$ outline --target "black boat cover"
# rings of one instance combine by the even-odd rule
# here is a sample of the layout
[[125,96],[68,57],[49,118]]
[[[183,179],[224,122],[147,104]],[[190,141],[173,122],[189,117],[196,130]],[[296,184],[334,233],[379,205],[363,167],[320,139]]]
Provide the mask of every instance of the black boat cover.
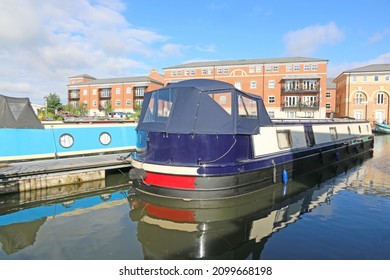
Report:
[[258,134],[260,126],[270,126],[272,123],[265,109],[262,98],[259,96],[243,92],[237,89],[233,85],[223,82],[214,80],[202,79],[193,79],[171,84],[163,88],[151,92],[145,93],[143,104],[137,130],[156,132],[160,132],[184,134]]
[[0,95],[0,128],[29,128],[42,129],[44,128],[42,124],[34,112],[29,100],[29,98],[17,98]]

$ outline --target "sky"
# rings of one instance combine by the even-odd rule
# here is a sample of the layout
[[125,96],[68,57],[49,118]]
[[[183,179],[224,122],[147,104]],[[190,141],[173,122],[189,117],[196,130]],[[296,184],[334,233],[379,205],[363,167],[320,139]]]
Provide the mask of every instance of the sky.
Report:
[[199,0],[195,1],[163,0],[6,0],[0,0],[0,94],[15,97],[29,97],[32,103],[44,105],[44,97],[50,93],[59,95],[63,104],[67,104],[67,88],[69,77],[85,74],[98,78],[109,78],[147,75],[153,68],[163,74],[163,68],[185,63],[198,61],[288,57],[301,56],[328,60],[328,77],[336,77],[344,71],[371,64],[390,63],[390,0],[357,1],[255,0]]

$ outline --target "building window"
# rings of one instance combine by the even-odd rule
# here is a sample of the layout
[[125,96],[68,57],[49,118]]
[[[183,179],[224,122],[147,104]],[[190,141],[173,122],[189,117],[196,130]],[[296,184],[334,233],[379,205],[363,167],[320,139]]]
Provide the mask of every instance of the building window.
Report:
[[273,72],[278,72],[279,69],[277,65],[273,66]]
[[121,92],[120,88],[116,88],[116,94],[120,94]]
[[131,87],[127,87],[126,90],[126,94],[131,94],[132,90],[132,88]]
[[131,105],[131,99],[126,99],[126,104],[127,106]]
[[173,69],[171,72],[171,76],[175,76],[176,74],[176,73]]
[[139,97],[143,97],[145,92],[145,88],[143,87],[137,87],[135,90],[135,96]]
[[224,68],[224,74],[229,74],[229,69],[228,68]]
[[262,71],[262,67],[260,66],[256,66],[256,73],[261,73]]
[[364,101],[364,97],[363,93],[359,92],[357,92],[356,94],[355,92],[354,103],[355,104],[362,104],[362,101]]
[[326,109],[331,109],[331,104],[330,103],[326,103]]
[[305,64],[304,67],[304,71],[309,71],[310,69],[310,65],[309,64]]
[[367,80],[367,76],[365,74],[363,77],[363,82],[366,82]]
[[384,94],[383,92],[379,92],[378,94],[377,92],[377,104],[379,105],[383,105],[384,103]]
[[178,70],[177,73],[178,76],[181,76],[182,75],[182,71],[180,70]]
[[357,81],[357,76],[352,76],[352,81],[355,82]]
[[275,118],[275,112],[273,111],[268,111],[268,114],[270,118]]
[[223,72],[222,68],[218,68],[217,70],[217,74],[222,74]]
[[86,89],[83,90],[83,94],[84,96],[88,95],[88,90]]
[[268,99],[268,103],[271,104],[275,104],[275,96],[269,96]]
[[250,84],[250,88],[252,89],[256,89],[257,87],[257,82],[255,81],[251,81]]
[[300,71],[300,65],[294,65],[294,70],[295,72]]
[[379,79],[378,75],[374,75],[374,81],[378,81]]
[[271,72],[271,66],[266,66],[266,70],[264,71],[268,72]]
[[97,89],[93,89],[92,92],[93,95],[96,95],[97,93]]
[[255,70],[254,66],[250,66],[252,67],[249,67],[249,73],[254,73],[255,71]]
[[311,67],[312,71],[317,71],[318,69],[318,65],[317,64],[313,64]]
[[116,100],[116,106],[120,106],[120,100]]
[[274,80],[270,80],[268,83],[268,88],[275,88],[275,81]]
[[191,75],[196,75],[196,72],[193,68],[191,71]]
[[363,119],[363,111],[359,110],[355,110],[354,113],[354,118],[359,120],[362,119]]
[[386,75],[385,77],[385,81],[390,81],[390,75]]
[[287,65],[286,68],[286,72],[291,72],[292,70],[292,65]]
[[202,69],[202,75],[206,75],[207,74],[207,70],[206,69]]
[[211,68],[208,69],[208,73],[209,75],[213,74],[213,69]]
[[110,95],[111,89],[107,88],[103,89],[102,88],[101,97],[105,97],[106,98],[110,97]]
[[93,100],[93,106],[96,107],[97,105],[97,101],[95,100]]
[[241,82],[235,82],[234,86],[235,84],[235,88],[236,88],[240,90],[241,90]]
[[331,93],[330,92],[326,92],[326,98],[331,98]]
[[185,76],[189,76],[190,75],[190,71],[189,70],[185,70]]

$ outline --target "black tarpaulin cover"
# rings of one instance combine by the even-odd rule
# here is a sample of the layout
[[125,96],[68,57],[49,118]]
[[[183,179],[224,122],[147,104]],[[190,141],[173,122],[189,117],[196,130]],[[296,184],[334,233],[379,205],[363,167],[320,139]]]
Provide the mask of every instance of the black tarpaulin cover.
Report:
[[190,134],[256,134],[261,126],[268,126],[273,124],[266,111],[261,97],[243,92],[236,89],[233,85],[219,81],[203,79],[193,79],[171,84],[164,88],[151,92],[145,93],[143,105],[138,125],[137,130],[171,133]]
[[0,128],[32,128],[43,129],[43,126],[40,121],[35,114],[28,98],[17,98],[0,95]]

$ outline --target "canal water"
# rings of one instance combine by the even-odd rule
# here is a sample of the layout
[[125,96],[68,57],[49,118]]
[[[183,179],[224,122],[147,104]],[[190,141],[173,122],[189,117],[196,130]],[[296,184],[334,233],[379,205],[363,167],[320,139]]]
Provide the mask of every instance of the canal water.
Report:
[[0,259],[7,260],[37,259],[42,260],[87,260],[204,259],[324,260],[390,260],[390,165],[388,153],[390,149],[390,135],[376,135],[374,157],[356,159],[282,184],[271,185],[253,194],[235,199],[197,203],[158,199],[136,193],[127,182],[126,174],[118,173],[107,176],[106,180],[80,185],[59,187],[33,192],[0,196]]

